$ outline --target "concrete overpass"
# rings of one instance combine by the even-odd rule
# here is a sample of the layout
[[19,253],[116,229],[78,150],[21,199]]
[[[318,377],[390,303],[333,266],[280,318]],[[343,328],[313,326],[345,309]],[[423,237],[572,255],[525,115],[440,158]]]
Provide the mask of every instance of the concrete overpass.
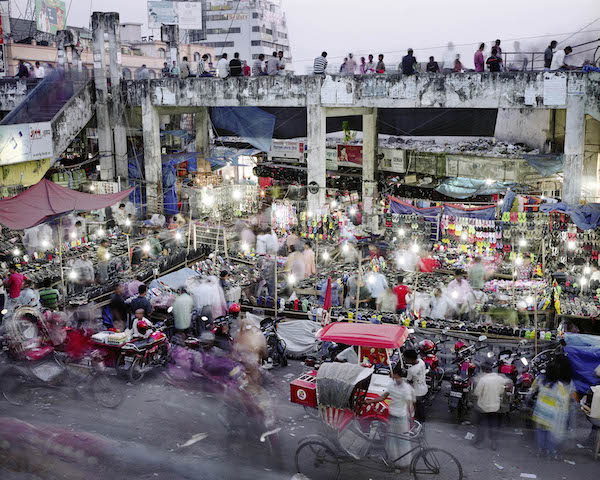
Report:
[[565,167],[563,198],[572,204],[580,200],[585,141],[585,122],[586,114],[600,122],[600,74],[527,72],[517,73],[424,74],[411,76],[400,75],[247,77],[222,79],[212,78],[168,79],[126,82],[122,86],[127,107],[141,109],[145,152],[145,169],[149,204],[158,196],[158,186],[161,178],[159,116],[180,113],[198,114],[198,143],[208,149],[208,107],[226,106],[287,107],[307,107],[308,129],[308,183],[315,182],[320,186],[318,194],[309,194],[309,208],[316,208],[325,201],[326,164],[325,160],[326,118],[332,116],[363,115],[363,198],[374,196],[377,143],[377,110],[383,108],[435,108],[512,109],[524,115],[539,110],[567,110],[564,147]]

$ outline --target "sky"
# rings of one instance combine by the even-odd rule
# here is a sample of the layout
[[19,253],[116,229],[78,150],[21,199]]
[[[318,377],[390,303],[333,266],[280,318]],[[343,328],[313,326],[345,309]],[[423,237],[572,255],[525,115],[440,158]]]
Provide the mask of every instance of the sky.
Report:
[[[425,60],[431,55],[441,58],[448,42],[453,41],[466,66],[472,66],[473,53],[481,41],[488,45],[496,38],[503,39],[503,51],[513,50],[513,40],[520,39],[521,51],[542,51],[552,38],[566,41],[563,45],[580,43],[592,38],[600,38],[600,0],[504,0],[490,4],[477,0],[424,0],[409,2],[402,0],[282,0],[287,19],[295,70],[301,73],[312,64],[314,57],[324,50],[329,53],[330,64],[339,64],[349,51],[358,58],[369,53],[385,53],[387,64],[397,64],[408,47],[413,48],[418,61]],[[90,13],[95,10],[120,12],[123,22],[147,22],[146,0],[66,0],[69,11],[68,24],[76,26],[89,26]],[[28,0],[12,0],[24,12]],[[566,38],[588,25],[587,34]],[[13,7],[13,16],[18,15],[18,9]],[[584,51],[599,44],[580,48]],[[581,55],[591,57],[593,51]]]

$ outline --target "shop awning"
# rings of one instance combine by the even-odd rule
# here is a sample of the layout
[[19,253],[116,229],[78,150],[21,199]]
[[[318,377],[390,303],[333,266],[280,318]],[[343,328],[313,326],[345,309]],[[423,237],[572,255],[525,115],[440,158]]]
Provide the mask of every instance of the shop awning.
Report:
[[16,196],[0,201],[0,224],[15,230],[19,230],[33,227],[58,215],[66,214],[73,211],[91,211],[111,206],[127,197],[133,189],[126,190],[113,194],[98,195],[79,192],[58,185],[46,179],[42,179],[41,181]]

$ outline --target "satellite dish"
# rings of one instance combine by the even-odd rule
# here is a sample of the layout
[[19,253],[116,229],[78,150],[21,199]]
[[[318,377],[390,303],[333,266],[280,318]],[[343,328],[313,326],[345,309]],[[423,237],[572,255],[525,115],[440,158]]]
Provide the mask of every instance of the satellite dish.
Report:
[[309,193],[313,194],[317,194],[319,192],[320,188],[317,182],[315,181],[313,181],[308,184],[308,189]]

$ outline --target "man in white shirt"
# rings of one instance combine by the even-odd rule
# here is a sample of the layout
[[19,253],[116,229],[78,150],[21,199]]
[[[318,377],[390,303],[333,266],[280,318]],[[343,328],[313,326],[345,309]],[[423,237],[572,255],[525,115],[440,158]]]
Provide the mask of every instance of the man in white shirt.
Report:
[[502,398],[509,380],[505,377],[492,371],[492,364],[486,361],[481,367],[484,374],[479,380],[474,391],[474,395],[477,399],[476,405],[479,413],[479,419],[475,445],[478,448],[483,448],[486,435],[490,439],[492,451],[497,449],[497,440],[494,436],[498,434],[492,430],[499,428],[499,412]]
[[465,272],[458,270],[455,273],[455,279],[448,284],[447,289],[447,293],[453,301],[455,301],[460,308],[459,313],[465,313],[469,310],[470,306],[474,301],[474,296],[472,288],[468,281],[465,278]]
[[227,78],[229,75],[229,63],[227,59],[227,54],[223,52],[222,58],[218,61],[217,66],[217,73],[219,78]]
[[416,396],[415,413],[415,418],[420,421],[425,421],[425,402],[428,391],[428,387],[426,381],[426,367],[424,361],[418,357],[416,350],[411,349],[404,352],[404,359],[408,367],[407,374],[407,382],[414,388]]
[[570,70],[575,67],[569,65],[565,63],[565,59],[567,55],[569,55],[572,51],[572,47],[568,46],[563,50],[559,50],[554,53],[551,64],[550,70]]
[[267,64],[267,71],[269,76],[279,75],[279,69],[280,65],[277,52],[275,51],[274,50],[272,57],[269,58]]
[[35,78],[36,78],[40,79],[45,77],[45,68],[42,66],[41,66],[39,61],[38,60],[35,64],[35,71],[34,69]]

